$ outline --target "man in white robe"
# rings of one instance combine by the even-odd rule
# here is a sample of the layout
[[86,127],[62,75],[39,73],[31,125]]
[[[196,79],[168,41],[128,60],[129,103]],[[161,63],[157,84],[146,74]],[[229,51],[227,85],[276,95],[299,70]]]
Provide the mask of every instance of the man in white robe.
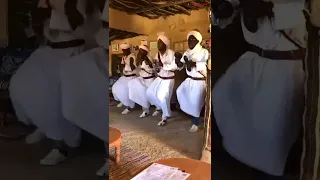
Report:
[[51,0],[46,3],[40,1],[39,5],[51,8],[51,16],[47,26],[45,26],[44,33],[47,40],[47,44],[37,49],[17,71],[15,75],[12,77],[9,90],[15,111],[19,120],[26,124],[34,124],[37,128],[33,133],[26,137],[26,142],[32,144],[38,142],[46,137],[54,140],[54,147],[40,162],[41,165],[55,165],[66,159],[71,149],[79,147],[80,129],[75,126],[64,119],[61,110],[60,84],[59,71],[61,62],[65,61],[69,58],[82,52],[84,48],[85,41],[83,37],[85,33],[86,20],[85,5],[85,0],[72,1],[58,0]]
[[141,62],[141,65],[139,62],[140,68],[139,77],[132,79],[129,83],[129,98],[134,102],[138,104],[142,107],[143,111],[141,115],[140,114],[140,118],[147,117],[145,116],[149,115],[149,110],[150,104],[147,98],[146,93],[147,88],[148,88],[155,78],[155,74],[153,66],[151,57],[149,55],[149,51],[148,47],[144,45],[140,45],[139,47],[139,51],[137,56],[139,60],[136,61]]
[[188,78],[184,80],[177,90],[177,98],[180,105],[180,109],[184,112],[192,116],[192,127],[190,128],[190,132],[198,132],[199,120],[200,114],[205,102],[206,82],[206,77],[207,71],[206,73],[207,68],[206,64],[209,57],[209,52],[201,46],[202,39],[202,35],[197,31],[193,30],[193,31],[189,32],[187,36],[188,44],[189,48],[183,55],[181,59],[176,62],[177,66],[181,68],[185,63],[186,71]]
[[[304,7],[304,1],[300,0],[288,1],[280,1],[275,0],[266,2],[260,0],[248,1],[249,3],[241,4],[235,0],[229,0],[222,3],[239,4],[241,5],[242,27],[245,40],[250,44],[249,50],[240,57],[237,62],[233,63],[216,84],[213,90],[213,108],[217,124],[222,134],[224,147],[229,154],[238,160],[258,170],[259,177],[256,179],[283,179],[284,171],[288,154],[290,149],[296,140],[301,126],[303,101],[304,74],[302,60],[305,55],[305,44],[304,40],[305,30],[305,20],[302,11]],[[220,13],[218,9],[214,14],[216,18],[225,13]]]
[[120,45],[121,50],[122,48],[123,54],[124,55],[122,58],[121,65],[123,68],[123,76],[120,77],[115,83],[112,87],[112,92],[115,100],[121,102],[116,106],[118,107],[122,107],[123,105],[126,107],[122,114],[127,114],[131,112],[131,111],[135,106],[135,102],[129,99],[129,89],[128,85],[129,81],[135,78],[136,78],[136,57],[134,53],[131,53],[131,45],[125,43]]
[[170,49],[170,41],[165,35],[160,35],[157,40],[158,46],[158,52],[155,57],[155,61],[159,64],[160,70],[157,75],[159,76],[151,83],[146,92],[148,101],[152,104],[156,106],[156,109],[152,116],[157,116],[162,110],[162,115],[161,120],[157,125],[162,126],[166,124],[167,120],[171,115],[171,110],[170,103],[172,95],[174,84],[174,78],[175,74],[174,71],[177,70],[177,66],[175,62],[175,53]]
[[[92,49],[72,57],[68,60],[61,63],[60,73],[62,105],[62,111],[63,115],[67,120],[97,137],[106,143],[106,152],[108,152],[109,130],[108,132],[109,122],[109,99],[108,89],[109,87],[109,75],[108,71],[109,55],[109,26],[108,24],[109,20],[108,16],[109,10],[108,3],[106,2],[102,11],[101,19],[102,25],[98,31],[93,33],[96,34],[95,38],[99,47]],[[98,176],[104,176],[108,174],[107,160],[105,164],[97,173]]]

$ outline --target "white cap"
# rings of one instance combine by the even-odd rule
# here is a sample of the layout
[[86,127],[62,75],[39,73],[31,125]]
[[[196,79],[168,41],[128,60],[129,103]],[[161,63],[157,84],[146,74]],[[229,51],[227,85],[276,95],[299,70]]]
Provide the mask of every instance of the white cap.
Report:
[[193,30],[194,31],[190,31],[187,36],[187,38],[188,40],[190,36],[193,35],[201,44],[202,40],[202,36],[200,32]]
[[120,44],[120,47],[123,51],[124,49],[128,49],[132,46],[131,45],[127,43],[122,43],[124,44]]
[[160,40],[168,47],[166,48],[170,47],[170,41],[167,37],[163,35],[159,35],[157,40],[161,39]]
[[141,45],[140,44],[139,49],[142,49],[148,52],[149,52],[149,48],[148,47],[144,45]]

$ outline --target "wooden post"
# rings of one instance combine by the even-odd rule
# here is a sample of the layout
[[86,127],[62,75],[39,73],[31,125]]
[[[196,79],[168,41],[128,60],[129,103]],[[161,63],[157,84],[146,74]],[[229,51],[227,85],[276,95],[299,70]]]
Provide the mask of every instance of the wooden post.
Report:
[[[210,43],[210,47],[209,52],[210,54],[207,65],[208,69],[207,70],[207,82],[206,94],[205,105],[205,120],[204,118],[205,124],[204,129],[205,131],[203,148],[202,152],[201,161],[203,161],[211,164],[211,109],[212,111],[211,104],[212,106],[211,99],[211,95],[212,91],[211,86],[211,40]],[[210,23],[211,22],[211,18],[209,14]],[[210,32],[211,30],[211,23],[210,25]]]
[[211,72],[212,71],[208,70],[207,81],[206,97],[205,104],[206,109],[205,110],[205,124],[204,129],[205,131],[203,148],[202,153],[201,161],[203,161],[211,164],[211,109],[212,111],[211,104],[211,91],[212,93],[211,84]]
[[320,92],[319,83],[319,59],[320,27],[320,0],[312,0],[310,8],[311,10],[310,17],[310,21],[307,20],[307,25],[306,25],[308,33],[307,52],[306,58],[304,59],[306,76],[305,97],[306,99],[305,110],[303,118],[303,150],[301,159],[300,174],[300,180],[316,180],[320,179],[320,163],[319,165],[320,157],[319,142],[320,138],[319,131],[320,118],[319,107],[319,96]]
[[318,27],[320,27],[320,1],[318,0],[311,0],[311,20],[312,24]]

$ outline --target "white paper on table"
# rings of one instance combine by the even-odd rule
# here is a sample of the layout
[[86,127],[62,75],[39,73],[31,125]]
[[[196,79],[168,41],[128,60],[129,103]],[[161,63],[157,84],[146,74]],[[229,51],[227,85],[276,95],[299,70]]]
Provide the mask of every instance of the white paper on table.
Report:
[[178,168],[167,166],[161,164],[153,163],[152,165],[147,168],[143,171],[133,178],[130,180],[166,180],[171,176],[177,171],[178,171]]
[[177,172],[176,170],[174,174],[173,174],[167,179],[165,180],[186,180],[190,175],[190,174],[183,172],[179,170]]

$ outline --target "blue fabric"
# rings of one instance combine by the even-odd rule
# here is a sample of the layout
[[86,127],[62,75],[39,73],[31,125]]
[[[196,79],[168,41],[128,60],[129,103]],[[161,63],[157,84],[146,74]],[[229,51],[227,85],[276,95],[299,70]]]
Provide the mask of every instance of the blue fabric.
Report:
[[33,51],[34,50],[27,50],[18,49],[10,51],[3,55],[2,60],[2,65],[0,69],[0,75],[3,76],[8,75],[12,76],[20,66],[30,55]]
[[8,89],[10,83],[9,83],[12,76],[17,70],[25,61],[31,54],[34,50],[26,50],[20,49],[17,49],[9,51],[1,50],[0,51],[1,55],[1,59],[0,78],[0,89],[3,90],[4,90]]
[[199,126],[200,122],[199,123],[199,118],[197,117],[192,117],[192,121],[193,125]]
[[109,82],[109,88],[111,88],[120,77],[110,77]]

